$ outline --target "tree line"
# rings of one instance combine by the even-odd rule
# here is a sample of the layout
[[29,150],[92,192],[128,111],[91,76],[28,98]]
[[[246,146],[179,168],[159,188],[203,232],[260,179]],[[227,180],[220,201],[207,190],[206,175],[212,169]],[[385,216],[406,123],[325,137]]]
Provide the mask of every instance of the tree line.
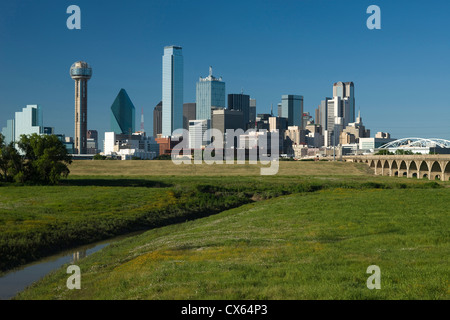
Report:
[[51,185],[57,184],[62,177],[66,178],[70,172],[68,165],[73,161],[65,146],[55,135],[40,135],[36,134],[28,135],[21,135],[19,141],[7,144],[3,135],[0,134],[0,181]]

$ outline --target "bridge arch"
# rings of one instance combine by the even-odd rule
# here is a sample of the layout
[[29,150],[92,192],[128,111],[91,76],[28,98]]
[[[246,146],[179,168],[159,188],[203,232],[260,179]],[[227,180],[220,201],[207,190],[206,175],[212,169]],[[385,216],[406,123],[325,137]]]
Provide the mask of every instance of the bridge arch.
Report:
[[375,173],[379,175],[383,175],[383,168],[381,160],[377,160],[375,163]]
[[408,171],[408,167],[406,162],[404,161],[406,160],[397,160],[398,170],[398,176],[405,177],[407,177]]
[[430,179],[428,180],[439,179],[443,181],[450,181],[450,155],[416,155],[392,155],[388,156],[376,155],[370,156],[370,155],[347,157],[343,157],[343,160],[348,161],[365,163],[374,170],[375,175],[391,176],[405,176],[409,178]]
[[434,180],[436,179],[441,180],[442,178],[442,171],[443,171],[438,161],[434,161],[431,166],[430,173],[430,180]]
[[444,171],[444,175],[443,180],[450,180],[450,161],[448,161],[445,166]]
[[427,163],[425,162],[427,161],[421,161],[421,163],[419,167],[419,173],[418,171],[419,178],[429,178],[429,168]]
[[412,161],[411,161],[408,172],[409,172],[409,177],[416,178],[418,177],[418,170],[416,162],[414,160]]
[[388,160],[385,160],[383,163],[383,173],[381,173],[385,176],[388,175],[386,176],[390,175],[390,166]]
[[397,176],[399,175],[398,164],[397,166],[397,161],[393,160],[391,166],[391,176]]

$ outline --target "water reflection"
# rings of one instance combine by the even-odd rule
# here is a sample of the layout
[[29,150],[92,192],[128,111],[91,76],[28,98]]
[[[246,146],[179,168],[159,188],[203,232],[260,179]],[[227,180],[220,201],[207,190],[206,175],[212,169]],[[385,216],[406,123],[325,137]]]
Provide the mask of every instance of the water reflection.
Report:
[[72,263],[74,263],[80,260],[81,259],[85,258],[87,256],[86,252],[87,252],[86,250],[83,250],[79,251],[73,253]]
[[64,252],[35,262],[24,266],[16,270],[14,270],[0,277],[0,300],[4,300],[13,298],[17,294],[52,271],[57,269],[66,264],[74,264],[89,255],[100,250],[113,242],[142,233],[143,232],[135,232],[131,234],[110,239],[106,241],[95,243],[90,245],[77,248],[74,250]]

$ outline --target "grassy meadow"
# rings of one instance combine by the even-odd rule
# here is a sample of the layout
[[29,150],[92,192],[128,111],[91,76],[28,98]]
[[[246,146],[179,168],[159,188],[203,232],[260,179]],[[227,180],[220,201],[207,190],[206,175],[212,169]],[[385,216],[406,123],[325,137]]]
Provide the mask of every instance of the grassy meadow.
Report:
[[[376,177],[364,163],[281,161],[278,174],[274,176],[260,176],[260,165],[175,165],[170,161],[74,161],[70,167],[71,176],[56,186],[0,185],[0,269],[4,271],[58,251],[138,230],[150,230],[142,234],[116,243],[79,262],[82,272],[82,290],[65,290],[65,268],[56,271],[20,294],[17,299],[442,299],[448,298],[448,205],[450,198],[449,183],[404,178]],[[365,269],[372,264],[380,266],[382,274],[382,290],[367,290]]]
[[[450,196],[449,189],[380,189],[358,190],[336,188],[305,194],[296,194],[246,205],[195,221],[155,229],[113,245],[79,263],[82,273],[82,290],[67,290],[64,286],[67,276],[64,269],[59,270],[19,295],[17,299],[448,299],[448,253],[448,211],[444,205]],[[382,290],[370,290],[366,288],[367,267],[374,264],[381,268]]]

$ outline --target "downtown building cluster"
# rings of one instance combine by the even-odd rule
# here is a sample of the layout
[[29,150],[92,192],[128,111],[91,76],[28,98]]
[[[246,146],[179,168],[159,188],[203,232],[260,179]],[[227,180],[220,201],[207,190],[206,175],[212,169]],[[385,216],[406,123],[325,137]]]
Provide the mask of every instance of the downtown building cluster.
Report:
[[278,152],[286,157],[301,158],[316,155],[347,154],[370,151],[392,140],[388,133],[378,133],[375,138],[370,138],[370,131],[364,127],[360,114],[356,117],[355,89],[353,82],[338,82],[333,84],[333,97],[324,99],[315,111],[314,118],[304,111],[304,97],[300,95],[282,95],[276,116],[271,108],[270,114],[256,114],[256,100],[243,93],[226,94],[226,87],[222,77],[215,77],[210,66],[208,77],[201,77],[196,84],[196,102],[184,103],[183,96],[183,59],[182,48],[178,46],[169,46],[164,48],[162,80],[162,99],[153,110],[153,135],[160,145],[160,154],[170,154],[173,146],[173,138],[177,136],[177,130],[184,129],[189,131],[189,139],[188,146],[193,150],[205,148],[212,141],[207,133],[209,129],[216,129],[223,133],[225,142],[228,130],[240,130],[234,148],[258,148],[258,140],[263,137],[270,140],[272,132],[277,131],[280,140]]
[[[140,130],[136,130],[136,115],[135,108],[125,89],[120,89],[110,108],[110,130],[105,132],[102,155],[119,159],[153,159],[159,155],[170,154],[174,146],[178,143],[181,129],[188,130],[188,147],[193,151],[205,148],[212,140],[208,135],[209,129],[215,129],[223,134],[223,141],[227,140],[227,131],[233,130],[233,149],[260,149],[260,140],[270,140],[276,131],[279,140],[277,153],[285,157],[299,158],[372,152],[382,145],[393,140],[388,133],[379,133],[373,138],[363,124],[360,114],[356,117],[355,89],[353,82],[338,82],[333,84],[333,97],[325,98],[315,110],[314,117],[304,110],[304,99],[302,95],[288,94],[282,95],[275,116],[272,105],[270,113],[256,113],[256,100],[243,92],[226,94],[226,85],[222,77],[215,77],[211,66],[207,77],[200,77],[196,85],[196,102],[184,102],[184,64],[181,46],[166,46],[162,58],[162,91],[161,100],[153,109],[153,136],[148,136],[144,129],[142,108]],[[58,135],[66,146],[69,152],[81,158],[94,155],[100,152],[98,131],[88,129],[87,84],[92,75],[92,69],[86,62],[78,61],[71,66],[70,75],[75,82],[74,138]],[[43,125],[42,108],[38,105],[30,105],[21,112],[16,112],[15,118],[7,121],[7,126],[1,130],[7,142],[17,141],[21,134],[54,134],[54,129]],[[269,148],[266,153],[272,153]]]

